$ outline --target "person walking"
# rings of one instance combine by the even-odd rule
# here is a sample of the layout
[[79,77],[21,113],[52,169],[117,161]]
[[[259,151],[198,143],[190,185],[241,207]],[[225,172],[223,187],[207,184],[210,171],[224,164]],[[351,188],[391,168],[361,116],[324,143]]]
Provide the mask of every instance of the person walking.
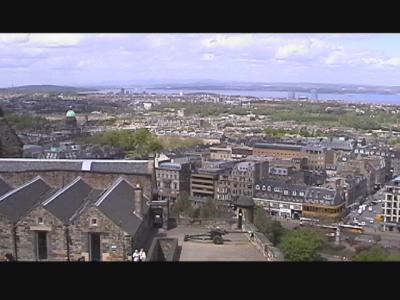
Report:
[[133,254],[132,257],[132,261],[135,262],[139,262],[140,260],[140,256],[138,250],[136,249]]
[[141,262],[144,262],[146,259],[146,254],[143,248],[142,247],[139,253],[139,258]]

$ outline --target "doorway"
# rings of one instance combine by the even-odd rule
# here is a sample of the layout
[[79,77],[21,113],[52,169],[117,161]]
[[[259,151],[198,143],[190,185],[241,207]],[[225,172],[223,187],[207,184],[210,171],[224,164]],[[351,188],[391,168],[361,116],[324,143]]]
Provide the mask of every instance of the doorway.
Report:
[[100,234],[98,233],[89,233],[89,256],[90,254],[89,260],[92,261],[101,261],[100,241]]
[[39,260],[45,260],[48,258],[47,241],[47,232],[45,231],[37,231],[36,234],[36,259]]

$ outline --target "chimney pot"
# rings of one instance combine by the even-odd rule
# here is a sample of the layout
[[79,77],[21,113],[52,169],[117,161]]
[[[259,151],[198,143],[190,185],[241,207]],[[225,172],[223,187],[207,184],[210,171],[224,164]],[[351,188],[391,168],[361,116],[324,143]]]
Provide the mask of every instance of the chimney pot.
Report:
[[143,200],[144,202],[143,195],[143,191],[139,184],[136,184],[136,187],[134,191],[134,211],[137,215],[142,216],[143,216],[143,206],[144,208]]

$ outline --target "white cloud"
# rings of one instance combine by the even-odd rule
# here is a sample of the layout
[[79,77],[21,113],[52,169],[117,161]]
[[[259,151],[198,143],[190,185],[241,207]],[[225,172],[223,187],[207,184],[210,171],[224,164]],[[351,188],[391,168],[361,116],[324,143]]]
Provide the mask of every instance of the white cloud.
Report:
[[367,57],[362,59],[361,58],[361,62],[369,66],[374,67],[380,68],[389,67],[396,67],[400,66],[400,58],[398,57],[387,58],[377,57]]
[[84,35],[82,34],[38,34],[34,33],[36,34],[29,34],[29,41],[33,43],[34,44],[36,44],[44,46],[73,46],[78,44],[84,39]]
[[309,47],[303,42],[299,43],[296,43],[290,44],[280,47],[277,49],[275,57],[279,60],[285,60],[291,57],[296,57],[304,55],[309,53],[310,51]]
[[99,38],[119,38],[123,37],[125,37],[123,36],[127,34],[113,33],[104,33],[100,34],[96,34],[95,36]]
[[275,58],[280,62],[288,62],[286,61],[301,63],[299,62],[303,61],[318,63],[324,63],[328,65],[334,64],[342,58],[343,54],[342,55],[343,48],[342,46],[324,41],[320,39],[310,38],[312,39],[299,40],[282,45],[276,49],[275,54]]
[[204,53],[201,58],[201,60],[206,61],[211,61],[215,60],[215,55],[212,53]]
[[247,46],[253,43],[254,41],[252,35],[229,35],[231,36],[223,35],[218,35],[218,36],[210,38],[206,38],[201,41],[202,45],[208,48],[222,47],[231,48],[239,48]]
[[27,34],[16,33],[18,34],[3,33],[5,34],[0,34],[0,42],[9,43],[16,43],[25,42],[29,41],[29,35]]
[[332,51],[326,58],[325,56],[324,63],[327,65],[334,65],[341,64],[346,62],[346,55],[344,51]]

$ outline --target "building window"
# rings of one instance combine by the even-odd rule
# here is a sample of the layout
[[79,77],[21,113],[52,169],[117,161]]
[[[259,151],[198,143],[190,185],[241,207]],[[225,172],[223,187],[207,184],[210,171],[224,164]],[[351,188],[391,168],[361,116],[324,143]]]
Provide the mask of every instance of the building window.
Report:
[[91,226],[97,226],[97,219],[96,218],[92,218],[90,222]]
[[39,224],[44,224],[44,221],[42,217],[38,217],[37,222]]

